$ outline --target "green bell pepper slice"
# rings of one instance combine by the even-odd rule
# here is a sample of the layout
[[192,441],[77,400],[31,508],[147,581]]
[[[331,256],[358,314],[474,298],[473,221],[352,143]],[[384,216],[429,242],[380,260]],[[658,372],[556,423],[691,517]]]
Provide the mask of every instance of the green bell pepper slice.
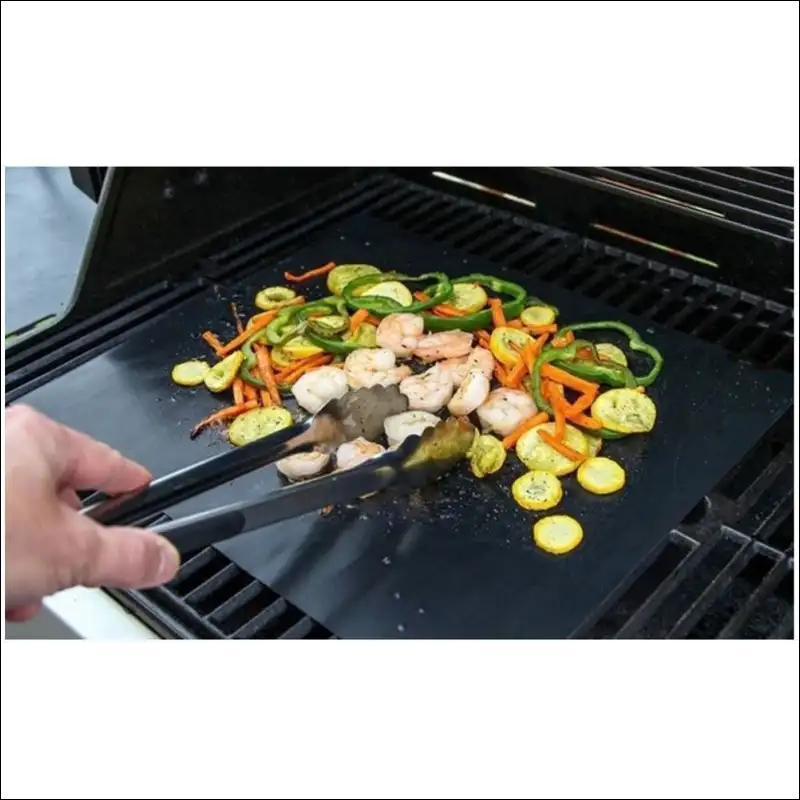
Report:
[[[559,367],[566,369],[565,363],[571,365],[577,359],[577,350],[593,347],[590,342],[577,339],[565,347],[559,349],[550,345],[545,347],[536,360],[532,374],[527,382],[528,389],[538,409],[552,415],[554,410],[541,394],[541,370],[547,363],[558,362]],[[626,434],[620,434],[604,428],[590,431],[604,439],[616,439],[621,438]],[[628,370],[618,365],[599,365],[595,365],[603,369]],[[635,387],[635,380],[630,372],[630,388]],[[588,379],[597,380],[597,377]]]
[[[526,306],[528,298],[527,291],[518,284],[488,275],[479,273],[452,280],[452,284],[467,283],[476,283],[496,293],[508,296],[510,299],[502,304],[503,311],[507,320],[514,319],[520,315]],[[492,318],[491,309],[486,309],[471,315],[452,317],[441,317],[431,314],[423,314],[426,330],[434,332],[456,330],[473,331],[485,329],[491,327]]]
[[642,376],[635,376],[636,385],[649,386],[656,380],[663,367],[663,357],[657,348],[645,342],[636,330],[628,325],[618,321],[600,321],[594,322],[577,323],[560,328],[558,333],[560,337],[571,331],[604,330],[614,330],[623,334],[628,338],[628,345],[632,351],[644,353],[652,359],[653,365],[649,372]]
[[[383,317],[393,313],[416,313],[447,301],[453,294],[452,283],[446,274],[438,272],[428,273],[415,277],[396,272],[366,275],[348,282],[343,290],[342,297],[349,308],[366,310],[376,316]],[[414,302],[409,306],[403,306],[388,297],[364,295],[358,296],[354,294],[358,289],[392,281],[407,283],[434,282],[432,289],[426,292],[429,296],[427,300]]]

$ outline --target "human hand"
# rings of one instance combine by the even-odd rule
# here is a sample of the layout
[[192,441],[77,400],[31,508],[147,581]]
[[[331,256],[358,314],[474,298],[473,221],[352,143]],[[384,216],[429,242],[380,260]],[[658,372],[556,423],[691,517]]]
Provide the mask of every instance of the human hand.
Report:
[[74,586],[121,588],[147,588],[169,582],[179,567],[179,554],[169,542],[149,531],[133,528],[104,526],[79,513],[81,506],[77,490],[93,490],[117,494],[140,488],[152,478],[146,469],[128,460],[107,445],[59,424],[27,406],[12,406],[5,411],[6,438],[5,449],[6,541],[5,590],[6,620],[21,622],[32,618],[40,609],[44,597]]

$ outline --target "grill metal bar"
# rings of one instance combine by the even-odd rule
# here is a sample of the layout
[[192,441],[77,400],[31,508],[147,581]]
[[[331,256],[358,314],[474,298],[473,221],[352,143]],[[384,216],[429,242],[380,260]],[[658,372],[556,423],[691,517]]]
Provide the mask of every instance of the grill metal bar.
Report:
[[751,594],[737,612],[728,622],[716,638],[727,639],[735,638],[764,600],[775,590],[782,579],[790,573],[791,569],[790,559],[782,558],[775,563],[764,579]]
[[263,585],[258,581],[254,579],[253,580],[214,610],[207,615],[210,622],[219,627],[234,613],[256,598],[264,591]]
[[595,177],[626,184],[632,188],[654,193],[702,208],[708,207],[712,210],[728,215],[734,215],[739,216],[751,224],[760,224],[774,228],[785,229],[787,222],[791,223],[791,217],[781,217],[774,214],[740,205],[735,203],[710,197],[708,195],[668,185],[659,181],[641,178],[615,169],[603,168],[593,168],[591,171]]
[[[766,187],[772,192],[782,192],[785,196],[783,202],[729,187],[724,187],[703,178],[696,178],[681,174],[674,170],[658,168],[645,167],[625,170],[635,175],[651,176],[669,188],[669,182],[683,184],[700,195],[710,196],[723,200],[727,197],[738,198],[756,205],[761,204],[767,212],[771,211],[787,221],[791,221],[793,217],[793,210],[791,193]],[[706,178],[717,177],[712,171],[699,168],[695,170]]]
[[[754,176],[732,175],[719,168],[715,169],[703,167],[693,167],[685,170],[685,172],[706,175],[712,178],[740,186],[743,184],[775,197],[780,202],[786,201],[793,205],[793,188],[790,181],[789,188],[769,184],[764,182],[756,170]],[[671,169],[672,173],[677,170]]]
[[793,610],[788,610],[781,621],[768,638],[772,640],[789,638],[791,630],[793,626]]
[[261,632],[282,616],[288,611],[288,602],[283,598],[278,598],[265,609],[260,612],[252,619],[243,625],[233,633],[231,638],[238,639],[245,639],[252,638],[257,634]]
[[755,555],[752,544],[748,543],[741,546],[734,556],[716,576],[713,580],[684,613],[673,627],[667,634],[666,638],[670,639],[685,637],[699,622],[705,613],[730,585],[734,579]]

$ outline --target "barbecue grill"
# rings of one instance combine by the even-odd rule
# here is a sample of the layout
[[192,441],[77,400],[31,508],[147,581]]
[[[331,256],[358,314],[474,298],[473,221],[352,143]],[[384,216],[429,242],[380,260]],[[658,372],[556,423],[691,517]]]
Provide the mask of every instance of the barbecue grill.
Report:
[[[442,485],[438,501],[343,509],[335,519],[305,518],[191,554],[170,586],[149,591],[111,591],[113,597],[165,638],[347,638],[353,636],[531,636],[689,638],[793,638],[793,169],[761,168],[314,169],[149,168],[97,170],[79,181],[90,194],[100,190],[97,215],[71,305],[60,321],[7,346],[6,403],[24,402],[121,448],[159,476],[226,446],[217,440],[190,441],[189,429],[214,399],[178,397],[169,381],[170,365],[199,351],[198,335],[207,327],[230,335],[229,301],[247,299],[286,269],[340,258],[379,265],[441,262],[443,271],[483,271],[506,275],[582,318],[623,318],[669,343],[664,352],[675,367],[663,392],[696,393],[696,413],[666,433],[661,465],[641,486],[648,494],[619,499],[620,543],[606,538],[601,551],[530,570],[532,544],[513,537],[511,500],[470,496],[462,484]],[[264,492],[265,478],[259,473],[198,497],[140,525],[153,524],[194,509]],[[443,536],[430,536],[438,518]]]

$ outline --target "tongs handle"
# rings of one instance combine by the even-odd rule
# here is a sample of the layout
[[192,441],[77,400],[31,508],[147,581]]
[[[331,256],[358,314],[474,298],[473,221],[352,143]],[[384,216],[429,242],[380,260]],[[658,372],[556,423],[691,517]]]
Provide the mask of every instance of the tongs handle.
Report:
[[309,448],[313,443],[308,439],[299,438],[310,429],[307,421],[281,430],[232,451],[224,453],[157,479],[138,490],[114,497],[101,493],[92,495],[83,507],[83,513],[95,520],[105,524],[130,525],[161,512],[171,506],[223,484],[293,453]]

